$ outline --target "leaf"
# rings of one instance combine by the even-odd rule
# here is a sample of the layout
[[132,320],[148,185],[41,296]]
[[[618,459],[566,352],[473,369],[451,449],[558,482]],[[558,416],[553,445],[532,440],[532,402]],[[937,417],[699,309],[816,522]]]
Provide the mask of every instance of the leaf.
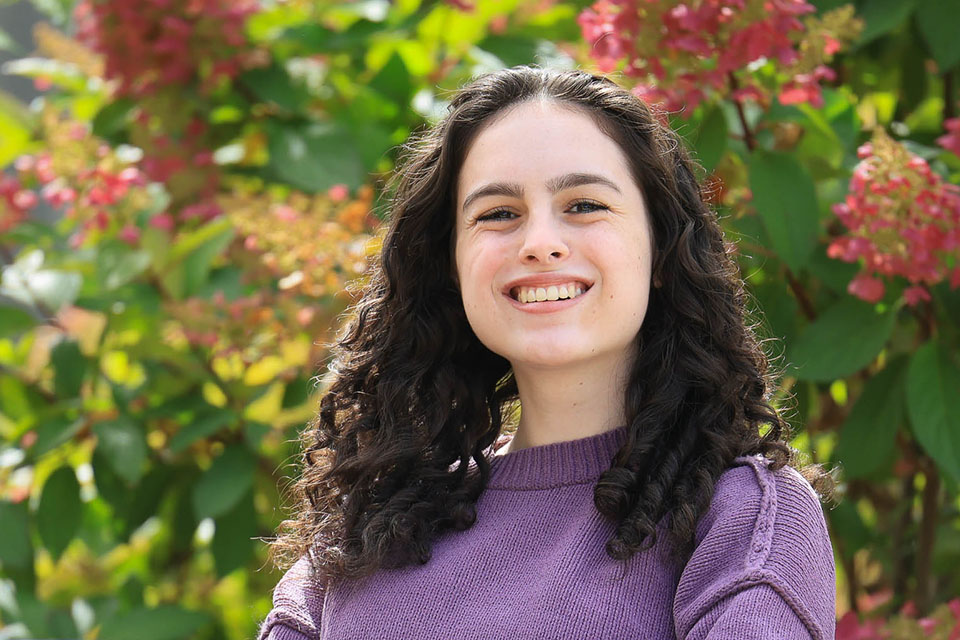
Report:
[[312,192],[323,191],[338,183],[343,183],[352,189],[359,187],[365,179],[365,171],[356,149],[355,142],[346,129],[337,124],[329,122],[318,122],[300,126],[280,125],[274,124],[268,127],[269,141],[269,167],[279,178],[293,186]]
[[54,388],[57,396],[64,399],[76,398],[79,394],[85,374],[87,362],[80,351],[79,344],[73,340],[60,340],[51,351],[51,363],[54,369]]
[[405,105],[409,104],[412,88],[409,73],[400,56],[395,51],[386,63],[369,82],[369,86],[398,105]]
[[33,564],[33,556],[29,533],[27,506],[26,502],[15,504],[0,499],[0,554],[0,562],[5,567],[26,568]]
[[36,428],[36,439],[31,449],[31,454],[36,458],[56,448],[74,436],[87,422],[82,416],[71,421],[65,415],[56,415],[47,420],[41,421]]
[[92,133],[98,137],[113,140],[125,131],[136,103],[132,100],[125,98],[120,98],[106,104],[98,111],[92,122]]
[[960,369],[951,361],[949,353],[935,341],[930,340],[914,353],[909,366],[907,382],[907,405],[913,432],[922,447],[937,463],[939,467],[956,481],[960,481]]
[[177,453],[181,452],[194,442],[214,434],[224,427],[233,424],[237,417],[234,411],[223,409],[217,409],[212,412],[181,428],[171,439],[169,445],[170,451]]
[[863,3],[858,11],[859,16],[866,22],[856,46],[861,46],[897,28],[913,13],[916,5],[916,0],[870,0]]
[[311,98],[310,92],[303,85],[298,83],[282,68],[274,64],[269,67],[250,69],[239,76],[238,81],[251,90],[262,102],[271,102],[289,111],[298,112],[304,110]]
[[805,380],[830,381],[851,375],[870,363],[879,353],[891,335],[896,318],[895,312],[877,313],[871,305],[851,297],[845,297],[829,308],[808,327],[788,350],[789,359],[798,377]]
[[200,519],[207,517],[217,517],[226,513],[239,501],[252,485],[256,459],[243,445],[235,444],[227,448],[213,463],[200,479],[194,489],[193,502],[196,516]]
[[151,261],[151,254],[147,251],[133,250],[119,242],[102,245],[97,255],[97,281],[102,284],[105,291],[112,291],[130,282],[146,270],[149,266]]
[[867,476],[880,470],[891,462],[895,455],[895,435],[905,416],[905,391],[906,369],[905,358],[891,362],[880,372],[869,379],[847,418],[840,431],[838,443],[833,458],[843,464],[847,479]]
[[957,19],[960,14],[960,0],[921,0],[916,13],[917,24],[922,35],[938,65],[941,74],[946,72],[955,66],[960,60],[960,40]]
[[709,108],[702,121],[694,146],[698,160],[708,174],[712,171],[722,157],[727,145],[728,133],[726,120],[723,111],[719,108],[714,106]]
[[92,428],[98,439],[97,450],[102,452],[115,472],[130,485],[135,485],[143,473],[143,467],[147,454],[147,446],[143,431],[140,426],[128,417],[120,417],[114,420],[98,423]]
[[800,163],[791,155],[760,150],[751,154],[749,161],[749,182],[756,208],[764,222],[774,248],[779,256],[795,273],[805,266],[816,246],[819,226],[817,199],[812,179]]
[[78,273],[41,269],[44,259],[43,250],[37,249],[21,253],[13,264],[4,268],[0,282],[0,294],[6,295],[27,305],[43,304],[52,312],[59,310],[61,306],[72,302],[77,298],[82,282],[82,276]]
[[37,513],[37,527],[42,541],[55,560],[59,557],[77,532],[82,514],[82,505],[79,494],[80,489],[73,467],[63,466],[52,473],[44,485]]
[[217,256],[221,254],[231,242],[235,233],[233,228],[227,228],[220,233],[210,238],[198,247],[185,259],[183,265],[185,294],[194,295],[206,284],[213,262]]
[[195,632],[209,621],[208,616],[201,612],[187,610],[175,605],[162,605],[155,608],[139,608],[105,620],[98,636],[98,640],[180,640],[184,638],[193,637]]
[[18,307],[8,306],[4,304],[0,303],[0,336],[17,336],[30,329],[39,322],[32,314],[25,310]]
[[10,164],[17,156],[26,151],[31,139],[30,119],[24,114],[25,109],[12,97],[6,95],[0,90],[0,167]]
[[252,491],[248,491],[231,510],[215,520],[215,531],[211,546],[218,576],[222,577],[239,568],[244,567],[252,554],[254,546],[253,538],[257,533],[256,512],[254,506]]
[[0,28],[0,51],[5,51],[16,54],[22,53],[22,48],[9,34],[6,30]]

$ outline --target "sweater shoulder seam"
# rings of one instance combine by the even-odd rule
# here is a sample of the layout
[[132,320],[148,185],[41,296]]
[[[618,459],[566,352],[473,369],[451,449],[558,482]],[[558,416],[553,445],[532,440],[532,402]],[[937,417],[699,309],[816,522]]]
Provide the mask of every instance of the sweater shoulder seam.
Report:
[[695,609],[686,622],[683,632],[684,637],[693,626],[694,622],[699,619],[726,597],[730,597],[750,588],[764,585],[768,586],[779,595],[803,624],[814,640],[827,640],[828,637],[795,591],[775,573],[764,569],[755,569],[733,578],[720,587],[712,591],[710,596],[697,605]]

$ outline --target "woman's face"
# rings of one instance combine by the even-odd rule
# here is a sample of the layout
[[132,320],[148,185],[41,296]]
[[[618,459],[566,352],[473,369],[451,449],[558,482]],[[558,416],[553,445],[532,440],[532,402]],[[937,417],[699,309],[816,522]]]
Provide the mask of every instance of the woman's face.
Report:
[[599,364],[621,365],[632,357],[632,344],[642,324],[648,302],[652,260],[652,232],[642,193],[634,181],[625,156],[617,144],[597,127],[589,116],[548,103],[526,102],[514,108],[481,131],[469,148],[457,181],[455,263],[466,316],[475,334],[486,347],[510,361],[514,369]]

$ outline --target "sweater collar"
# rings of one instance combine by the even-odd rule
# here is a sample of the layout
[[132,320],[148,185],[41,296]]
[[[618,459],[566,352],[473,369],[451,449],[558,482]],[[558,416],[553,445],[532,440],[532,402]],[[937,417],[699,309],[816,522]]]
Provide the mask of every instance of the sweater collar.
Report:
[[603,433],[578,439],[527,448],[502,455],[490,457],[491,471],[487,489],[531,490],[546,489],[574,484],[595,483],[603,472],[610,468],[612,459],[626,439],[628,426],[622,426]]

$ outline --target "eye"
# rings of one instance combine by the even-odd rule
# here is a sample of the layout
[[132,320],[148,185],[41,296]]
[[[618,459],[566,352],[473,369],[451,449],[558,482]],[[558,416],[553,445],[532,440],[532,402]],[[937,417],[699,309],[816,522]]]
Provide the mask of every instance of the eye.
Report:
[[491,211],[481,216],[477,217],[476,221],[499,221],[511,219],[510,216],[515,217],[515,214],[508,209],[500,208]]
[[571,204],[570,207],[572,209],[578,207],[584,206],[588,207],[589,210],[577,212],[582,214],[601,210],[605,210],[608,208],[604,205],[593,201],[585,200],[580,200]]

